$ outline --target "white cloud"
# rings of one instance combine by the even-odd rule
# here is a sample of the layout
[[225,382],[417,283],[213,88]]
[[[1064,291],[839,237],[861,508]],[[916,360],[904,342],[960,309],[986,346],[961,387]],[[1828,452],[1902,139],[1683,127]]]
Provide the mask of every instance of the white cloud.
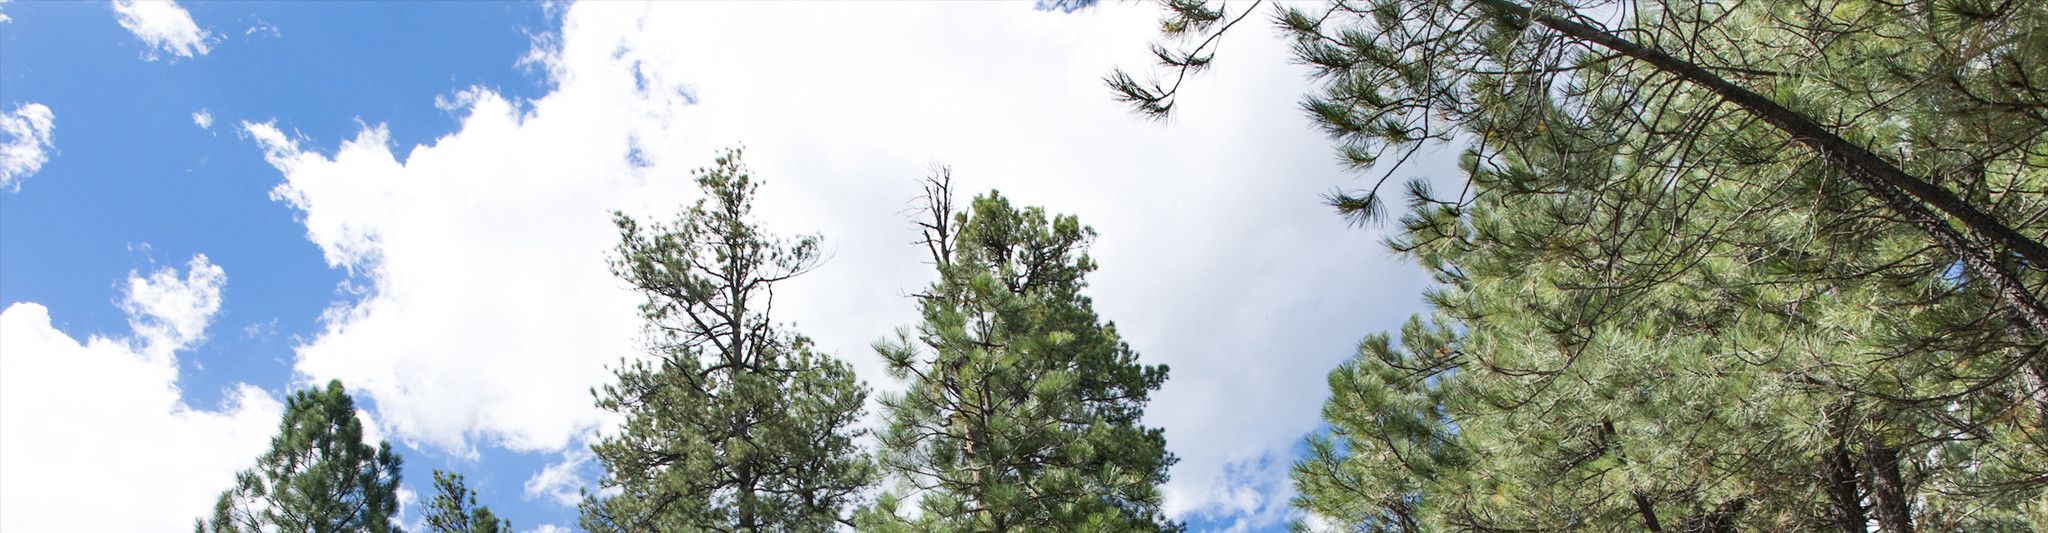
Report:
[[375,418],[368,410],[358,408],[356,412],[357,418],[363,429],[363,442],[374,443],[388,442],[389,437]]
[[209,42],[215,36],[197,25],[186,10],[172,0],[112,0],[112,7],[116,14],[119,24],[144,42],[148,49],[143,57],[153,62],[164,54],[187,58],[208,54],[211,46]]
[[529,533],[569,533],[571,530],[558,525],[550,524],[543,524],[529,531]]
[[424,513],[419,511],[420,500],[417,492],[400,485],[395,492],[399,503],[399,512],[394,520],[401,529],[407,531],[427,531],[424,521]]
[[528,499],[546,497],[561,505],[573,507],[582,500],[581,490],[591,483],[579,472],[583,465],[595,457],[587,448],[577,448],[564,453],[562,460],[548,465],[528,479],[523,486]]
[[259,18],[256,18],[254,23],[244,31],[244,36],[246,39],[269,38],[276,38],[281,37],[281,32],[278,27]]
[[1009,4],[581,4],[569,7],[562,32],[526,61],[551,74],[552,93],[517,104],[480,88],[442,100],[467,115],[456,132],[421,147],[392,147],[383,127],[368,127],[333,150],[311,150],[273,123],[243,125],[285,179],[274,194],[294,206],[331,265],[356,273],[368,293],[331,311],[325,331],[300,349],[297,370],[312,380],[340,378],[369,398],[392,435],[463,451],[478,443],[553,452],[606,425],[586,391],[612,378],[605,366],[635,352],[636,302],[603,264],[615,236],[606,211],[669,215],[693,195],[688,169],[706,164],[714,148],[745,142],[755,175],[766,180],[758,210],[776,231],[824,233],[831,261],[778,292],[778,311],[880,388],[893,388],[868,344],[918,317],[909,295],[932,278],[903,211],[933,161],[952,164],[964,195],[998,188],[1016,201],[1078,215],[1101,232],[1091,290],[1098,309],[1148,361],[1171,364],[1173,376],[1147,412],[1181,458],[1164,493],[1175,516],[1221,508],[1253,513],[1285,498],[1285,484],[1262,483],[1257,507],[1243,491],[1211,489],[1230,482],[1232,461],[1285,452],[1318,423],[1326,373],[1368,332],[1393,326],[1417,305],[1424,277],[1385,254],[1374,232],[1349,229],[1318,200],[1321,193],[1352,182],[1295,103],[1309,83],[1281,40],[1251,29],[1232,35],[1215,69],[1189,82],[1175,121],[1163,126],[1129,114],[1098,81],[1112,66],[1147,66],[1158,13],[1120,4],[1066,16]]
[[15,303],[0,313],[0,473],[0,531],[131,531],[184,529],[209,510],[220,492],[231,485],[234,472],[249,465],[266,447],[283,409],[279,402],[257,387],[238,384],[218,410],[196,409],[180,401],[176,354],[202,341],[205,326],[218,310],[224,273],[203,256],[195,256],[182,279],[171,267],[146,275],[130,274],[122,302],[134,331],[126,338],[90,337],[82,343],[53,327],[48,309],[36,303]]
[[1332,520],[1322,515],[1314,513],[1307,513],[1303,518],[1302,523],[1306,531],[1313,533],[1337,533],[1341,531],[1337,524]]
[[0,23],[5,23],[11,21],[11,17],[7,16],[4,12],[5,4],[11,0],[0,0]]
[[1261,455],[1227,463],[1221,475],[1215,478],[1197,498],[1210,504],[1189,510],[1189,514],[1220,522],[1221,528],[1208,530],[1234,533],[1275,530],[1295,515],[1289,501],[1295,494],[1290,477],[1292,459],[1272,451]]
[[141,341],[141,352],[155,358],[168,360],[174,352],[197,344],[204,339],[204,331],[221,306],[221,292],[226,280],[224,269],[211,263],[205,255],[196,255],[188,263],[186,272],[182,280],[172,268],[159,269],[145,277],[131,272],[122,306],[129,316],[129,323],[136,339]]
[[361,301],[330,311],[325,332],[300,349],[296,370],[317,380],[339,378],[375,401],[379,419],[400,439],[466,452],[473,435],[519,450],[557,450],[601,422],[588,390],[611,377],[605,365],[631,353],[637,331],[632,298],[609,276],[603,257],[614,235],[605,211],[628,204],[634,173],[609,147],[624,151],[627,131],[605,131],[632,108],[566,110],[521,118],[508,102],[493,95],[476,103],[462,133],[411,153],[402,165],[389,151],[383,129],[370,129],[343,145],[332,159],[297,149],[297,143],[267,124],[244,125],[288,178],[274,193],[302,211],[310,239],[322,247],[330,264],[367,277],[372,289]]
[[211,130],[214,123],[214,118],[210,112],[205,109],[201,109],[192,113],[192,119],[194,124],[203,129]]
[[47,151],[54,147],[54,112],[48,107],[39,103],[20,104],[12,112],[0,113],[0,188],[12,187],[18,191],[20,180],[38,171],[48,159]]
[[265,322],[258,322],[250,323],[243,327],[242,332],[242,337],[246,339],[268,340],[275,337],[277,333],[278,323],[278,319],[274,317]]

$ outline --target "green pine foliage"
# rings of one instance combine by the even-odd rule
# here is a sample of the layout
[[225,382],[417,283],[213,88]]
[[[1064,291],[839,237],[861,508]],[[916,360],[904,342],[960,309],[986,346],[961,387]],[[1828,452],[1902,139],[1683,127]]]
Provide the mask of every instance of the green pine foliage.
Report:
[[[1373,336],[1330,377],[1329,430],[1310,438],[1310,454],[1296,468],[1302,524],[1371,531],[1506,530],[1928,530],[2029,531],[2048,520],[2048,398],[2041,245],[2048,218],[2048,4],[2037,2],[1516,2],[1504,0],[1378,0],[1283,6],[1272,19],[1296,41],[1295,56],[1323,81],[1302,107],[1335,141],[1342,160],[1386,174],[1431,143],[1465,144],[1464,184],[1449,192],[1411,181],[1400,231],[1390,244],[1436,277],[1429,316],[1411,321],[1398,338]],[[1165,66],[1187,72],[1208,66],[1219,34],[1252,13],[1196,1],[1174,1],[1167,33],[1195,32],[1191,50],[1161,53]],[[1142,112],[1167,113],[1177,86],[1146,85],[1119,73],[1110,83]],[[1332,205],[1359,223],[1380,218],[1390,197],[1374,187],[1331,194]]]
[[997,192],[976,197],[967,211],[953,211],[946,178],[935,178],[929,186],[925,239],[940,278],[918,297],[924,322],[875,347],[908,390],[883,399],[889,421],[881,440],[880,461],[899,483],[860,517],[859,528],[874,531],[1168,531],[1181,527],[1162,515],[1159,487],[1175,459],[1166,449],[1162,431],[1139,423],[1147,399],[1168,377],[1165,366],[1142,364],[1111,323],[1100,321],[1084,291],[1086,274],[1096,268],[1085,249],[1095,233],[1070,215],[1051,216],[1038,207],[1017,208]]
[[772,321],[773,285],[808,271],[818,264],[816,236],[785,240],[762,232],[749,214],[757,187],[735,150],[725,154],[696,177],[706,196],[675,223],[645,225],[623,214],[616,217],[623,236],[613,271],[647,297],[642,307],[652,357],[628,360],[616,371],[618,381],[597,393],[599,407],[624,416],[622,429],[591,446],[606,469],[601,485],[616,494],[587,497],[582,506],[582,526],[589,531],[825,531],[848,520],[856,498],[874,477],[875,468],[856,443],[866,390],[846,364],[814,350],[810,340]]
[[393,532],[400,530],[393,520],[399,509],[398,493],[401,459],[385,441],[373,446],[363,441],[363,429],[353,401],[339,381],[331,381],[326,387],[302,390],[288,397],[278,436],[273,437],[271,450],[259,457],[254,468],[237,473],[235,486],[222,493],[210,519],[197,522],[195,530],[201,533],[264,532],[319,533],[340,531]]
[[463,475],[438,471],[433,472],[436,493],[426,504],[427,509],[423,521],[427,530],[434,533],[510,533],[514,531],[509,521],[497,517],[488,506],[478,504],[476,493],[467,486]]

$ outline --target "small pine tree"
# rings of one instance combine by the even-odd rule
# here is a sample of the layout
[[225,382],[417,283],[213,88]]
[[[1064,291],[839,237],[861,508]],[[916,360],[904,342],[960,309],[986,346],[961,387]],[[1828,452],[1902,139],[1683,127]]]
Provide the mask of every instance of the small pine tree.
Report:
[[497,517],[488,506],[478,505],[477,494],[467,486],[463,475],[438,471],[433,472],[436,495],[428,501],[424,524],[428,531],[436,533],[509,533],[513,531],[509,521]]
[[237,473],[235,486],[221,495],[210,520],[199,521],[194,529],[201,533],[248,533],[265,532],[316,533],[340,531],[395,532],[400,530],[393,520],[399,506],[397,494],[400,478],[401,459],[385,441],[373,446],[364,442],[362,425],[353,402],[339,381],[332,381],[324,388],[300,390],[288,398],[279,434],[273,438],[271,450],[259,457],[257,467]]

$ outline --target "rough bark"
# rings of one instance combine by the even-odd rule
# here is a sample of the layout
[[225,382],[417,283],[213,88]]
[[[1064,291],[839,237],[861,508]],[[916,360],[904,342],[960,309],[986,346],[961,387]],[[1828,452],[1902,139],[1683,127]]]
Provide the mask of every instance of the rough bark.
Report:
[[1846,421],[1836,422],[1833,430],[1835,442],[1824,462],[1823,473],[1829,498],[1838,524],[1844,533],[1867,533],[1868,521],[1864,511],[1855,462],[1848,449]]
[[1901,474],[1897,449],[1873,440],[1865,445],[1865,461],[1870,473],[1867,477],[1874,509],[1877,514],[1880,530],[1885,533],[1910,533],[1914,531],[1909,501]]

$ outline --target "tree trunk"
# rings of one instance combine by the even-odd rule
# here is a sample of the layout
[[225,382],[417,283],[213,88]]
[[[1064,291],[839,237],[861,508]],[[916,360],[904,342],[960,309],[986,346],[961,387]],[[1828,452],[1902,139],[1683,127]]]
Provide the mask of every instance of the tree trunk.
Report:
[[747,471],[742,473],[738,499],[739,508],[738,521],[739,530],[752,533],[759,531],[758,519],[755,512],[757,504],[757,497],[754,486],[754,482],[751,472]]
[[1910,506],[1900,471],[1898,450],[1873,439],[1865,447],[1866,466],[1869,470],[1868,480],[1881,531],[1885,533],[1910,533],[1914,531]]
[[1646,531],[1655,532],[1662,532],[1663,530],[1654,509],[1653,503],[1646,495],[1639,493],[1635,493],[1633,498],[1639,512],[1642,516],[1645,524]]
[[1846,435],[1848,423],[1844,420],[1836,423],[1834,431],[1835,444],[1824,460],[1823,471],[1830,500],[1834,508],[1837,523],[1844,533],[1867,533],[1868,521],[1863,508],[1854,461],[1849,452]]

